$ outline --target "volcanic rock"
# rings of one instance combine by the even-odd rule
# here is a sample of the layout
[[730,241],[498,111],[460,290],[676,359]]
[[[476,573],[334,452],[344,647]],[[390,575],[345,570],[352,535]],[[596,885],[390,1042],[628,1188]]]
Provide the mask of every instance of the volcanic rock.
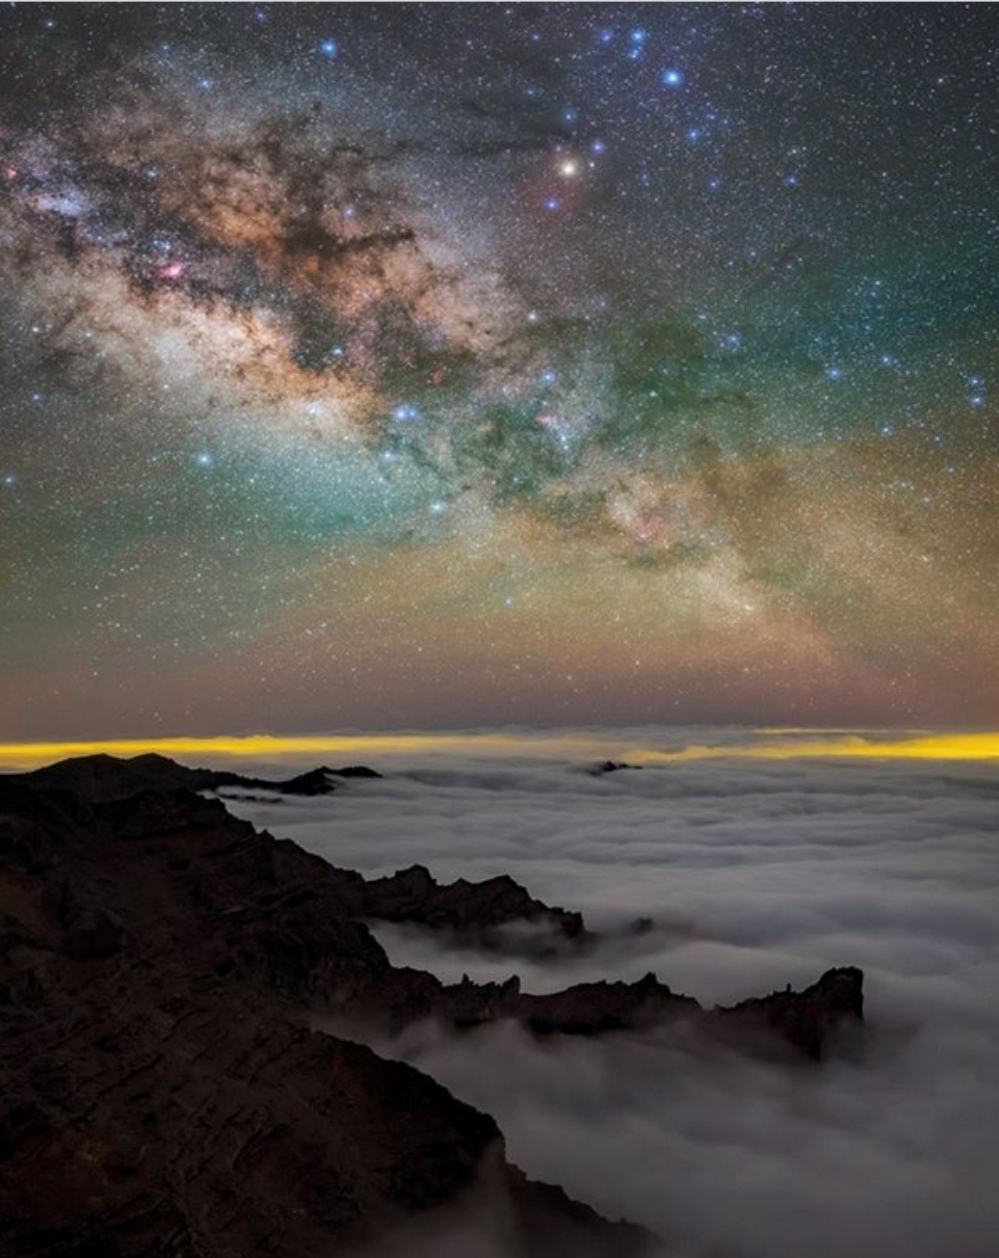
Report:
[[19,781],[33,788],[68,791],[78,798],[96,803],[129,797],[143,790],[186,789],[194,791],[216,791],[228,787],[255,789],[282,794],[312,796],[332,793],[336,788],[330,778],[380,778],[381,774],[365,766],[349,766],[339,769],[322,766],[291,778],[274,780],[247,776],[230,771],[186,767],[154,752],[127,759],[122,759],[102,754],[64,760],[29,773],[8,775],[8,781]]
[[170,788],[99,802],[10,777],[0,780],[0,1253],[19,1257],[132,1258],[153,1253],[240,1258],[265,1252],[284,1258],[328,1258],[409,1222],[487,1195],[511,1222],[516,1250],[530,1256],[561,1252],[600,1258],[643,1251],[651,1240],[640,1228],[608,1222],[548,1186],[532,1183],[507,1163],[496,1124],[411,1067],[383,1059],[364,1046],[307,1029],[302,1020],[309,1008],[359,1009],[385,984],[391,997],[393,969],[369,930],[343,910],[337,874],[293,845],[276,841],[231,816],[220,802]]
[[516,1253],[547,1258],[562,1253],[596,1258],[639,1253],[650,1241],[640,1229],[608,1222],[549,1187],[532,1184],[506,1162],[497,1126],[421,1073],[341,1038],[306,1029],[322,1020],[393,1031],[425,1017],[463,1028],[509,1017],[544,1035],[636,1031],[675,1022],[741,1042],[761,1036],[819,1058],[842,1026],[862,1016],[862,976],[858,970],[831,970],[803,993],[784,992],[710,1013],[650,975],[636,983],[587,983],[545,996],[523,993],[518,982],[445,985],[427,972],[393,967],[363,919],[377,913],[451,927],[495,928],[522,919],[582,932],[582,919],[534,901],[509,878],[440,887],[422,866],[370,883],[232,816],[220,800],[199,795],[205,779],[160,758],[141,757],[139,765],[99,757],[0,779],[0,1252],[21,1258],[131,1258],[154,1253],[235,1258],[266,1252],[285,1258],[322,1258],[488,1193],[516,1229]]
[[581,913],[545,905],[509,876],[503,875],[475,883],[460,879],[450,884],[438,884],[424,866],[416,865],[389,876],[364,883],[361,916],[399,923],[415,923],[450,935],[453,942],[516,955],[548,956],[569,945],[577,949],[595,941],[597,936],[586,930]]
[[[416,865],[389,876],[368,881],[352,871],[337,870],[342,915],[423,926],[448,937],[448,942],[521,956],[545,958],[569,949],[577,950],[595,943],[598,937],[586,929],[581,914],[543,904],[507,875],[475,883],[460,879],[451,884],[439,884],[425,867]],[[365,766],[319,767],[286,780],[267,780],[224,771],[187,768],[155,753],[122,760],[105,754],[63,761],[30,773],[5,776],[8,787],[20,784],[31,790],[65,790],[78,799],[96,803],[129,798],[144,791],[186,790],[219,792],[230,786],[305,796],[328,794],[336,789],[330,778],[381,778],[377,772]]]
[[771,1040],[774,1033],[815,1060],[821,1059],[845,1028],[856,1027],[864,1020],[863,971],[855,967],[841,967],[826,971],[818,981],[799,993],[788,988],[765,997],[748,999],[732,1007],[715,1009],[707,1018],[710,1028],[733,1044],[745,1046],[752,1035]]

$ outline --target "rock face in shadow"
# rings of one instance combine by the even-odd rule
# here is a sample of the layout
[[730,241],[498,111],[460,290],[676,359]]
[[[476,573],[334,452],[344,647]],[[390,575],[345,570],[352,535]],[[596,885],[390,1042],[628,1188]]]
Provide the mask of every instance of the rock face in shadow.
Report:
[[363,920],[377,911],[426,922],[505,924],[517,912],[582,923],[576,916],[539,904],[508,879],[440,888],[422,869],[368,882],[230,815],[221,801],[196,794],[179,766],[142,756],[138,764],[99,758],[0,779],[0,1250],[13,1255],[125,1258],[146,1254],[243,1256],[263,1252],[295,1258],[334,1254],[424,1215],[487,1195],[491,1209],[471,1211],[472,1229],[500,1212],[517,1254],[605,1258],[642,1252],[650,1240],[639,1228],[607,1222],[554,1189],[531,1183],[506,1163],[496,1124],[411,1067],[384,1060],[360,1045],[305,1029],[317,1014],[391,1031],[428,1016],[463,1027],[515,1017],[540,1034],[591,1034],[679,1023],[721,1034],[737,1045],[762,1037],[818,1058],[839,1026],[862,1015],[861,972],[831,971],[802,994],[787,992],[710,1013],[649,975],[636,983],[588,983],[548,995],[523,994],[518,983],[445,985],[428,973],[393,966]]
[[864,1009],[863,972],[855,967],[839,967],[825,972],[816,983],[799,993],[787,989],[765,997],[749,999],[731,1007],[716,1009],[709,1017],[711,1029],[734,1045],[744,1044],[753,1035],[770,1038],[774,1033],[814,1060],[820,1060],[835,1043],[841,1031],[862,1023]]
[[417,924],[449,936],[454,943],[516,955],[544,957],[569,949],[578,949],[596,941],[597,936],[586,930],[581,913],[545,905],[509,876],[502,875],[475,883],[460,879],[450,884],[439,884],[425,867],[418,864],[389,876],[364,882],[359,903],[359,915],[388,922]]
[[[475,883],[460,879],[451,884],[439,884],[425,867],[416,865],[387,877],[367,881],[351,871],[337,870],[343,902],[339,911],[355,917],[418,925],[447,936],[453,943],[539,959],[595,944],[599,937],[586,929],[580,913],[545,905],[507,875]],[[32,790],[65,790],[78,799],[98,803],[126,799],[145,790],[160,792],[169,789],[219,792],[231,787],[302,796],[326,795],[337,789],[331,778],[379,779],[382,775],[365,766],[321,767],[284,780],[261,779],[231,772],[185,767],[155,753],[124,760],[103,754],[63,761],[30,773],[6,775],[8,787],[19,783]]]
[[229,771],[186,767],[154,752],[128,759],[121,759],[103,754],[61,761],[29,773],[7,776],[9,782],[20,781],[34,789],[69,791],[78,799],[96,803],[126,798],[142,790],[185,789],[195,791],[218,790],[230,787],[262,790],[279,794],[314,796],[332,793],[337,788],[332,778],[380,778],[381,774],[365,766],[348,766],[338,769],[322,766],[288,779],[275,780],[250,777]]
[[294,1258],[346,1254],[395,1228],[465,1210],[474,1248],[486,1243],[475,1231],[501,1216],[507,1242],[525,1256],[580,1253],[590,1258],[645,1252],[651,1240],[640,1228],[606,1221],[554,1188],[531,1182],[506,1162],[497,1125],[412,1067],[381,1058],[362,1045],[310,1030],[303,1024],[309,1009],[354,1009],[392,986],[393,968],[366,926],[348,915],[336,872],[289,843],[280,843],[231,816],[220,802],[170,787],[101,802],[9,777],[0,785],[0,1253],[22,1257],[131,1258],[154,1253],[239,1258],[265,1253]]

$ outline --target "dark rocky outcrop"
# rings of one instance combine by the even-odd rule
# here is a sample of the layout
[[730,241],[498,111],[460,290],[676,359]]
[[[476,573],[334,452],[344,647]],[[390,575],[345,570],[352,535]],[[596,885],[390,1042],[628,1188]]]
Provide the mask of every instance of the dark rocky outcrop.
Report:
[[825,972],[818,981],[799,993],[788,988],[765,997],[749,999],[731,1007],[717,1009],[709,1016],[711,1029],[733,1044],[745,1047],[748,1037],[764,1033],[769,1040],[774,1034],[815,1060],[822,1059],[844,1029],[856,1028],[864,1019],[863,972],[857,967],[839,967]]
[[518,982],[445,985],[427,972],[393,967],[363,920],[374,912],[432,923],[504,925],[519,913],[564,925],[563,910],[549,909],[507,879],[439,887],[422,868],[370,882],[234,818],[219,800],[196,794],[181,767],[143,757],[138,765],[100,758],[0,780],[0,1252],[13,1255],[125,1258],[153,1253],[230,1258],[261,1252],[297,1258],[340,1252],[395,1225],[486,1192],[502,1204],[518,1253],[602,1257],[641,1251],[648,1239],[639,1229],[607,1222],[552,1188],[530,1183],[504,1160],[501,1137],[492,1120],[463,1104],[422,1074],[343,1039],[306,1029],[320,1019],[393,1031],[426,1016],[464,1027],[514,1017],[541,1034],[589,1034],[675,1023],[723,1034],[734,1043],[760,1036],[817,1058],[840,1025],[861,1016],[860,971],[831,971],[802,994],[787,992],[710,1013],[649,975],[636,983],[589,983],[546,996],[522,993]]
[[0,784],[0,1253],[22,1257],[131,1258],[149,1254],[242,1258],[264,1252],[289,1258],[348,1253],[389,1229],[485,1198],[502,1214],[513,1249],[526,1256],[579,1253],[594,1258],[644,1251],[650,1239],[641,1229],[604,1220],[554,1188],[533,1183],[506,1162],[497,1125],[410,1066],[382,1059],[363,1045],[307,1029],[304,1016],[315,1008],[360,1011],[377,1003],[379,990],[398,1004],[441,986],[428,976],[395,971],[365,925],[351,917],[337,870],[231,816],[220,802],[172,787],[99,802],[8,776]]
[[414,923],[449,936],[454,942],[513,955],[549,956],[570,948],[575,950],[595,942],[598,937],[586,929],[580,913],[546,905],[506,874],[475,883],[460,879],[450,884],[439,884],[424,866],[416,865],[391,876],[364,882],[358,913],[368,918],[400,923]]
[[[507,875],[475,883],[460,879],[451,884],[439,884],[425,867],[416,865],[387,877],[367,881],[351,871],[336,870],[343,902],[340,911],[355,917],[423,926],[445,936],[453,943],[502,952],[511,955],[543,958],[592,945],[599,937],[586,929],[581,914],[543,904]],[[66,790],[76,798],[95,803],[124,799],[144,791],[176,789],[219,792],[235,787],[306,796],[325,794],[336,789],[330,778],[378,778],[382,775],[364,766],[348,766],[340,769],[318,768],[285,780],[267,780],[224,771],[188,768],[159,755],[149,754],[125,760],[103,755],[63,761],[28,774],[6,776],[8,786],[19,784],[33,790]]]
[[592,765],[587,771],[593,776],[600,776],[624,770],[641,770],[644,766],[632,764],[627,762],[609,760],[609,759]]
[[[425,927],[454,945],[499,952],[509,956],[543,959],[579,952],[600,943],[602,937],[588,930],[580,913],[542,903],[509,876],[503,875],[477,882],[460,879],[451,884],[439,884],[424,865],[416,865],[382,878],[367,880],[349,870],[337,870],[343,902],[342,911],[359,918]],[[8,787],[18,783],[32,790],[66,790],[77,798],[96,803],[124,799],[146,790],[183,789],[221,793],[233,787],[304,796],[327,794],[336,789],[330,778],[380,778],[380,774],[366,766],[320,767],[285,780],[260,779],[225,771],[187,768],[155,753],[124,760],[105,755],[63,761],[28,774],[6,776]],[[623,932],[628,935],[651,929],[653,923],[645,918]]]
[[365,766],[348,766],[338,769],[322,766],[287,779],[267,779],[243,775],[231,771],[186,767],[158,754],[150,753],[127,759],[121,759],[104,754],[65,760],[28,773],[8,776],[10,782],[19,781],[34,789],[68,791],[78,798],[95,803],[130,797],[142,790],[185,789],[196,791],[217,791],[227,788],[257,789],[280,794],[310,796],[332,793],[337,788],[331,778],[381,778],[379,773]]

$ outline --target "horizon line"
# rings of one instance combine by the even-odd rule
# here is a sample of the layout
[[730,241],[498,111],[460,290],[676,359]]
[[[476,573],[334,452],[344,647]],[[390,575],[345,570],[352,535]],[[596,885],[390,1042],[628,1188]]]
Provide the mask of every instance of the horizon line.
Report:
[[41,766],[61,759],[102,754],[122,756],[153,754],[182,756],[213,755],[235,758],[304,754],[380,752],[386,754],[459,751],[473,744],[480,748],[536,750],[554,744],[598,754],[600,746],[617,739],[615,750],[645,764],[678,763],[709,759],[900,759],[984,761],[999,759],[999,731],[959,732],[907,731],[903,738],[898,730],[772,727],[746,728],[764,741],[744,743],[691,742],[676,748],[648,746],[636,739],[620,738],[624,730],[542,730],[515,731],[509,726],[486,731],[417,732],[373,734],[164,736],[155,738],[82,739],[0,742],[0,763]]

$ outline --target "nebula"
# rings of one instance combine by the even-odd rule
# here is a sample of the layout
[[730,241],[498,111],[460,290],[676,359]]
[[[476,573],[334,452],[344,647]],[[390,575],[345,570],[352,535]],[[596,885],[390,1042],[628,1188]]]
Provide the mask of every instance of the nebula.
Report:
[[0,17],[0,228],[5,352],[0,441],[0,650],[5,738],[145,736],[165,731],[651,721],[986,724],[996,711],[999,448],[991,383],[996,355],[997,196],[989,171],[996,29],[990,11],[921,8],[904,40],[889,11],[681,6],[124,6],[9,7]]

